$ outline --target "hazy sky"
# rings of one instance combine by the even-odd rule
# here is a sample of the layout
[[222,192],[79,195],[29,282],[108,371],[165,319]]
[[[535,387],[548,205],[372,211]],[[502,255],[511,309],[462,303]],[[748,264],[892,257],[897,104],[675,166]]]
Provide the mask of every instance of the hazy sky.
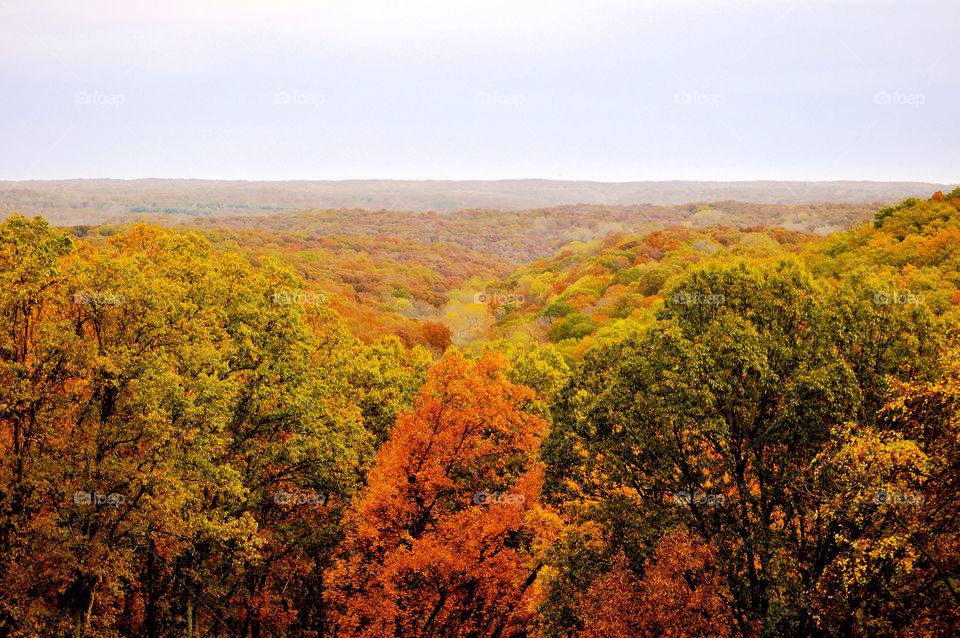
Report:
[[0,0],[0,179],[92,177],[171,177],[301,179],[382,178],[494,179],[532,177],[621,181],[656,179],[851,179],[957,181],[960,170],[960,1],[687,1],[498,0],[285,2],[201,1]]

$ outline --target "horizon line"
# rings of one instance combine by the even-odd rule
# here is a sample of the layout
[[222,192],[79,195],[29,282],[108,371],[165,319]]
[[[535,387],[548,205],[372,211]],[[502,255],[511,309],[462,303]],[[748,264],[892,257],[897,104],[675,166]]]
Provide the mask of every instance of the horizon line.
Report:
[[487,183],[506,182],[573,182],[611,184],[658,184],[681,183],[731,184],[754,183],[865,183],[888,184],[918,184],[941,185],[960,184],[960,180],[953,182],[913,179],[873,179],[843,178],[821,179],[781,179],[759,178],[735,179],[685,179],[681,178],[665,179],[609,180],[585,178],[557,178],[535,177],[499,178],[406,178],[382,177],[320,178],[221,178],[199,177],[149,177],[69,177],[47,178],[8,178],[0,177],[0,183],[13,182],[67,182],[120,181],[124,182],[147,181],[193,181],[267,183],[302,182],[318,183],[327,182],[483,182]]

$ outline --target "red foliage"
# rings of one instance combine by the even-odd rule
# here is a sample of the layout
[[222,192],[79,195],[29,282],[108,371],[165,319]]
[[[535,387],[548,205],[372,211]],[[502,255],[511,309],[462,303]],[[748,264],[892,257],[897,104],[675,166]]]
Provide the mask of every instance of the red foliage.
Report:
[[678,531],[664,537],[658,545],[651,560],[645,564],[643,578],[637,579],[622,556],[616,561],[612,569],[594,582],[584,600],[585,628],[580,634],[583,638],[633,638],[639,636],[674,638],[707,636],[722,637],[731,635],[731,616],[724,599],[725,586],[718,568],[715,551],[711,545],[685,531]]

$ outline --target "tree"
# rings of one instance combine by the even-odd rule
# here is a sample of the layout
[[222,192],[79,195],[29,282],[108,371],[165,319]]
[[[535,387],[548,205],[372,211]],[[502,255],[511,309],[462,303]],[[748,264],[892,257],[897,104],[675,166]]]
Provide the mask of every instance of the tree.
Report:
[[595,580],[584,598],[584,630],[577,634],[584,638],[627,638],[650,637],[679,638],[707,636],[720,638],[732,635],[732,620],[725,598],[728,592],[717,561],[715,548],[701,539],[681,530],[666,535],[657,545],[652,557],[644,563],[642,577],[637,577],[621,553],[614,561],[610,570]]
[[545,422],[528,412],[535,395],[529,390],[511,383],[504,376],[505,358],[490,351],[474,362],[451,350],[432,370],[411,411],[401,415],[389,441],[382,447],[364,493],[348,514],[349,532],[327,581],[329,602],[333,607],[331,634],[339,636],[521,636],[531,617],[526,601],[541,564],[536,552],[537,518],[550,518],[536,504],[541,476],[535,455]]
[[423,333],[427,343],[434,351],[442,354],[452,343],[452,333],[449,327],[440,322],[427,321],[423,323]]
[[275,292],[299,285],[295,279],[266,263],[256,275],[238,258],[214,256],[202,238],[141,226],[113,236],[102,250],[85,245],[71,252],[71,242],[42,223],[13,218],[0,226],[0,264],[11,285],[3,288],[0,304],[4,309],[0,355],[0,442],[3,446],[0,569],[5,577],[0,593],[0,628],[12,635],[108,635],[115,631],[150,636],[177,630],[186,635],[237,627],[249,632],[265,625],[282,628],[295,614],[277,614],[274,584],[288,578],[291,569],[306,573],[335,520],[297,518],[273,505],[272,492],[284,487],[339,495],[342,503],[361,479],[368,442],[347,376],[352,340],[328,310],[309,317],[296,305],[275,303]]
[[[572,525],[597,524],[610,541],[606,554],[621,550],[630,558],[644,554],[669,526],[689,529],[713,544],[730,590],[729,609],[741,633],[787,626],[804,636],[818,626],[815,612],[794,603],[794,592],[808,591],[845,548],[830,541],[833,531],[821,524],[807,493],[811,464],[834,439],[837,425],[865,418],[864,406],[881,405],[884,388],[868,370],[900,375],[900,379],[923,378],[924,367],[902,364],[921,360],[927,341],[923,321],[878,321],[884,312],[905,312],[875,307],[863,288],[856,294],[839,293],[813,280],[796,259],[786,259],[751,267],[742,262],[709,265],[687,272],[668,287],[656,326],[648,332],[590,351],[562,397],[545,449],[547,497],[573,514]],[[896,347],[875,348],[873,339],[881,333]],[[676,494],[703,495],[696,499],[677,502]],[[846,321],[858,311],[872,319]]]
[[816,472],[820,493],[829,496],[821,501],[821,515],[847,550],[827,569],[810,597],[834,631],[848,635],[899,635],[938,636],[960,625],[960,596],[955,582],[960,564],[960,455],[957,444],[960,427],[960,354],[953,334],[953,342],[941,355],[942,376],[933,381],[899,383],[873,426],[843,433],[836,455],[825,450]]
[[428,352],[422,346],[407,350],[397,337],[384,337],[367,346],[356,346],[351,382],[361,393],[360,404],[365,426],[375,437],[377,447],[387,440],[399,414],[411,406],[416,395],[427,379],[427,371],[432,360]]

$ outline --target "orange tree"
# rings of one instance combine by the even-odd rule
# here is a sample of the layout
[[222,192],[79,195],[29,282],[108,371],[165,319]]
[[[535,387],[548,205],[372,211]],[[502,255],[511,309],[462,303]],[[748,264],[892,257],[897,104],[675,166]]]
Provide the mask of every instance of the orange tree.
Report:
[[532,619],[527,597],[543,562],[538,540],[539,521],[550,517],[537,506],[541,474],[536,458],[539,439],[547,424],[533,413],[535,396],[530,389],[512,384],[505,378],[506,359],[498,352],[488,352],[474,362],[451,350],[430,372],[429,379],[417,396],[413,409],[400,416],[388,442],[381,449],[364,492],[348,513],[348,531],[334,568],[327,574],[328,602],[332,607],[328,631],[335,636],[521,636]]

